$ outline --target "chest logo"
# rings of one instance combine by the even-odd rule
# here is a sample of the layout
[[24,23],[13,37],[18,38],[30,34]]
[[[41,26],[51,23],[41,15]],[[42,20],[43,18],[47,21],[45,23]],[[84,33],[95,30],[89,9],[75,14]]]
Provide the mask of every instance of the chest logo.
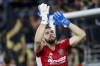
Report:
[[63,55],[64,54],[64,50],[62,49],[61,49],[58,51],[60,55]]
[[52,59],[53,54],[51,52],[48,57],[48,58]]

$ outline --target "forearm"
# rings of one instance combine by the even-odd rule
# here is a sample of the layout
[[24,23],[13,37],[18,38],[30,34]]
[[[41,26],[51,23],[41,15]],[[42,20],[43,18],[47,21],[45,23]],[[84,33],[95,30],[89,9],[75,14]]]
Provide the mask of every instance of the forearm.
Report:
[[83,38],[85,36],[85,32],[77,26],[72,23],[71,22],[68,28],[73,32],[74,32],[75,35],[81,38]]
[[43,36],[45,29],[46,25],[44,24],[40,24],[40,25],[37,30],[36,33],[35,37],[35,41],[34,48],[36,53],[40,52],[43,46],[41,44],[43,37]]
[[36,33],[35,38],[35,42],[41,42],[42,40],[45,29],[46,25],[44,24],[40,24],[40,25],[37,30]]

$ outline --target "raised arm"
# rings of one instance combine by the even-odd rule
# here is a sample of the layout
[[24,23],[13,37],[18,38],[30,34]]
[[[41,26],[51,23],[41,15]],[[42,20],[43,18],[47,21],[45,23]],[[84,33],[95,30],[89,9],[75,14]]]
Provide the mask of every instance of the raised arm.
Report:
[[53,18],[55,21],[54,25],[64,25],[64,27],[68,27],[72,32],[74,32],[75,35],[70,38],[70,45],[74,46],[75,45],[83,39],[86,35],[84,31],[74,24],[70,22],[67,18],[65,18],[61,11],[58,11],[54,13]]
[[77,26],[71,23],[70,24],[68,28],[74,33],[74,37],[73,35],[70,39],[70,43],[73,47],[75,45],[83,39],[86,35],[84,31]]
[[48,19],[47,15],[49,14],[49,6],[46,5],[48,4],[42,4],[38,6],[39,12],[40,10],[40,15],[42,19],[40,24],[36,32],[35,39],[34,49],[36,53],[38,53],[42,50],[43,46],[42,41],[45,29],[45,28],[48,23]]

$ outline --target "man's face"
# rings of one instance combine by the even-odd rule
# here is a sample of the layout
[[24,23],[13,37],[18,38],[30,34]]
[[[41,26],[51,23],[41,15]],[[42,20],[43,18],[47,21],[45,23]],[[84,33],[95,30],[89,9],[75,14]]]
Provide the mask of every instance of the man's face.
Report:
[[55,44],[55,41],[56,39],[54,31],[50,28],[47,28],[44,33],[44,38],[47,43],[53,45],[51,44]]

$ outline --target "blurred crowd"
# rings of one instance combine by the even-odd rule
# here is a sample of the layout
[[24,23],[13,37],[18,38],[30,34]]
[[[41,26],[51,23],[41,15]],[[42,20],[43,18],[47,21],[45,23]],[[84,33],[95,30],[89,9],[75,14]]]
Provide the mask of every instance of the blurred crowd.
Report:
[[[100,7],[100,0],[0,0],[0,55],[3,54],[4,60],[3,59],[4,66],[10,66],[9,64],[20,66],[37,66],[36,61],[35,55],[33,51],[34,51],[34,47],[33,49],[34,43],[34,39],[35,33],[41,21],[41,19],[38,15],[38,5],[42,3],[46,3],[51,6],[50,11],[50,15],[52,15],[55,11],[60,10],[64,12],[65,13],[77,11],[85,10],[89,9],[98,8]],[[85,17],[77,18],[70,19],[70,21],[82,28],[82,29],[86,31],[87,35],[87,42],[91,42],[100,43],[100,15],[98,14],[99,15],[89,16]],[[69,53],[69,65],[72,66],[82,66],[83,58],[84,60],[83,48],[85,44],[83,46],[81,42],[79,47],[72,48],[70,52]],[[65,29],[62,25],[60,26],[56,26],[56,30],[57,40],[59,41],[67,37],[70,38],[72,34],[69,29]],[[29,44],[33,44],[32,45],[30,48],[26,46]],[[85,42],[84,42],[82,43],[87,43]],[[1,61],[0,63],[1,65]]]

